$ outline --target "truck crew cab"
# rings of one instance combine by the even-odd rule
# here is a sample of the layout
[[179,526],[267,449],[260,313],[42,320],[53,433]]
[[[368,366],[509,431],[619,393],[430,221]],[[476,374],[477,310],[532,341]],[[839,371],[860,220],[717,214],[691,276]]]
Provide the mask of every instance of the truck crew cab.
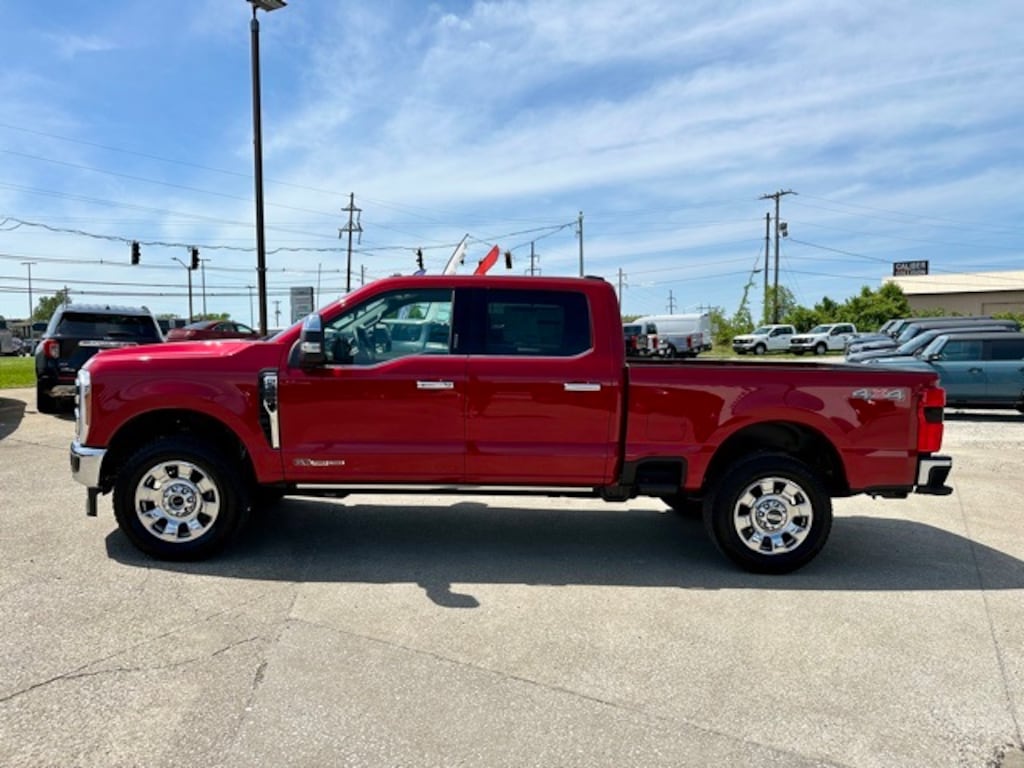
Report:
[[137,548],[160,559],[183,560],[209,557],[232,540],[253,505],[284,494],[341,496],[349,493],[502,494],[597,497],[614,503],[651,495],[682,511],[699,504],[711,540],[734,562],[751,571],[783,573],[809,563],[824,545],[832,525],[832,498],[864,493],[896,499],[914,492],[944,495],[952,460],[940,454],[944,395],[934,374],[853,366],[688,361],[682,365],[626,364],[617,297],[608,282],[594,278],[502,277],[442,275],[387,278],[368,284],[266,341],[186,342],[103,351],[90,359],[79,373],[76,435],[70,450],[72,476],[88,488],[87,511],[96,515],[98,494],[113,492],[113,512],[123,533]]

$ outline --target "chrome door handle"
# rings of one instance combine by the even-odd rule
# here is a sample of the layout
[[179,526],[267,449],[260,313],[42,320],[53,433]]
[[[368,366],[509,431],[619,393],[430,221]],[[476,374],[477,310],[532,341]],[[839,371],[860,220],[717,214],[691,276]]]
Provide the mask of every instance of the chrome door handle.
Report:
[[599,383],[581,382],[569,382],[563,384],[564,391],[571,392],[596,392],[601,390],[601,386]]
[[421,381],[416,381],[416,388],[419,390],[450,390],[454,389],[454,382],[450,381]]

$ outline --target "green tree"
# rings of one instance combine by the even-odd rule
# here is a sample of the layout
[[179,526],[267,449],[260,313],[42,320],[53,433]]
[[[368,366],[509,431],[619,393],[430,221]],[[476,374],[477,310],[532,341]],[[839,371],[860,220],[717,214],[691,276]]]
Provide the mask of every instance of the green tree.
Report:
[[67,289],[59,290],[53,297],[40,296],[34,314],[34,320],[37,322],[48,322],[57,309],[60,305],[71,304],[72,302]]
[[875,330],[889,319],[909,316],[913,314],[908,300],[900,287],[894,283],[885,283],[876,291],[866,286],[862,287],[860,293],[848,299],[842,307],[838,321],[854,323],[859,330]]
[[[788,314],[797,308],[797,303],[791,290],[783,285],[769,287],[766,294],[765,323],[787,323],[791,321],[785,319]],[[778,312],[775,314],[776,296],[778,305]],[[779,318],[776,322],[775,317]]]

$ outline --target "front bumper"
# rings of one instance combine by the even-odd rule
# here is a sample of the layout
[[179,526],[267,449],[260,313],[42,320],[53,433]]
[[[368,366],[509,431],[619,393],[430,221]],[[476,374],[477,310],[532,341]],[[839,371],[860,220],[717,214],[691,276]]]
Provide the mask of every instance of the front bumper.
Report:
[[106,453],[106,449],[86,447],[74,440],[70,447],[70,465],[73,479],[91,489],[99,489],[102,463]]

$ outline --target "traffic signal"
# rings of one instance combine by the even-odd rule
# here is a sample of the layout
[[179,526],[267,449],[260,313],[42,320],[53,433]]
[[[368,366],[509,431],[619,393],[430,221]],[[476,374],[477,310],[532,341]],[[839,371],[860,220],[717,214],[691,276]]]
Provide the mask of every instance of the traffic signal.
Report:
[[130,260],[132,265],[138,265],[140,262],[140,245],[138,241],[131,241],[131,255]]
[[200,264],[199,253],[199,249],[196,247],[191,247],[190,250],[191,260],[191,264],[190,269],[195,270],[199,268]]
[[424,268],[423,254],[422,249],[417,249],[416,254],[417,266],[419,270],[423,270]]
[[512,269],[512,255],[510,250],[506,250],[504,254],[505,262],[506,269]]

